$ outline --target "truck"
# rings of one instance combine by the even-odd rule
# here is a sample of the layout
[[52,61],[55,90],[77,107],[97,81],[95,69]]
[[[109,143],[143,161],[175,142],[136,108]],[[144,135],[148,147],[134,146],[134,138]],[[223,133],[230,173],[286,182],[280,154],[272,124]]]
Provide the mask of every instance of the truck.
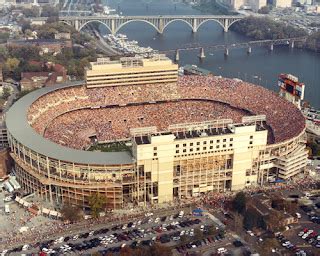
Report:
[[10,214],[10,208],[8,204],[5,204],[5,212],[6,214]]
[[14,189],[8,181],[6,181],[3,183],[3,187],[10,193],[11,193],[15,190]]

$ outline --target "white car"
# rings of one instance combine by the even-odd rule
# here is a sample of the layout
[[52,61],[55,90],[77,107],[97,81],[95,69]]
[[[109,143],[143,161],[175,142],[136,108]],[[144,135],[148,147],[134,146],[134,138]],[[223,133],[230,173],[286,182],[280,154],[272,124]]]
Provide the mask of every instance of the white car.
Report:
[[9,202],[13,200],[12,199],[10,196],[8,196],[3,199],[5,202]]
[[5,250],[1,252],[1,256],[5,256],[7,254],[8,250]]
[[219,254],[227,253],[227,250],[226,249],[222,247],[223,248],[218,248],[217,251],[218,255]]
[[286,247],[287,246],[292,243],[288,242],[290,241],[285,241],[287,242],[282,243],[282,246]]
[[72,236],[74,237],[71,239],[76,240],[79,238],[79,235],[74,235],[76,236]]
[[24,246],[23,244],[22,251],[25,251],[29,249],[29,245],[28,244],[25,244]]
[[247,231],[247,232],[250,236],[254,236],[254,233],[250,230]]

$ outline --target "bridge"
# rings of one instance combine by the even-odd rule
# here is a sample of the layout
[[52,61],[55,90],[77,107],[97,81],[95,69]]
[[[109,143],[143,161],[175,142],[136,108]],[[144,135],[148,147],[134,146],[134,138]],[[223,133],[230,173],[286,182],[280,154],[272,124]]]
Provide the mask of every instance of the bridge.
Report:
[[[186,23],[190,27],[194,33],[206,22],[211,21],[218,23],[222,28],[227,33],[231,25],[240,20],[244,18],[244,16],[238,15],[231,16],[225,15],[210,15],[176,16],[167,16],[169,15],[161,16],[124,16],[110,15],[108,16],[63,16],[59,17],[60,22],[73,26],[76,30],[81,31],[87,24],[94,23],[98,23],[102,24],[109,29],[112,34],[116,34],[122,27],[129,23],[134,22],[143,22],[148,24],[155,28],[158,33],[162,34],[167,26],[174,22],[179,21]],[[30,21],[34,24],[44,24],[48,18],[44,17],[41,17],[39,18],[34,18]]]
[[177,49],[173,49],[162,51],[160,53],[170,53],[175,52],[175,60],[179,62],[180,51],[200,50],[199,57],[201,58],[205,58],[205,49],[212,51],[210,52],[217,51],[224,51],[225,56],[228,56],[231,49],[247,49],[247,53],[250,54],[253,47],[268,47],[273,52],[274,46],[281,45],[287,45],[291,48],[294,48],[295,43],[305,43],[307,37],[298,37],[296,38],[290,38],[270,40],[259,40],[246,42],[234,43],[230,44],[212,45],[201,45],[195,44],[184,47]]

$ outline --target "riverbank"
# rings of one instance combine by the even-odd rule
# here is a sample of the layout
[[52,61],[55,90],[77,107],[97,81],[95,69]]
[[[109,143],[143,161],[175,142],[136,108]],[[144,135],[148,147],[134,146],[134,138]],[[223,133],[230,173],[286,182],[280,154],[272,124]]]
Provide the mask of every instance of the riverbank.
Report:
[[194,5],[192,6],[193,8],[206,14],[214,14],[233,15],[238,13],[236,13],[231,11],[227,8],[217,2],[220,0],[213,0],[215,1],[209,0],[201,0],[199,4],[198,5]]
[[256,17],[250,16],[234,24],[230,29],[247,37],[251,39],[258,40],[270,40],[288,38],[307,37],[306,43],[294,45],[299,48],[310,50],[316,52],[320,52],[320,44],[318,43],[320,40],[320,32],[315,32],[310,35],[303,29],[296,28],[292,26],[284,24],[280,22],[272,20],[266,17]]

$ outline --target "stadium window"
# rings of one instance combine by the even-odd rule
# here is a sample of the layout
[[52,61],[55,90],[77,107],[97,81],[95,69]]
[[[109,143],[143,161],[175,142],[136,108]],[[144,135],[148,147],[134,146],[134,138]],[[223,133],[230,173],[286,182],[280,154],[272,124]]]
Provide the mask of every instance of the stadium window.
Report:
[[186,144],[183,144],[183,147],[186,147]]
[[157,155],[157,153],[154,153],[155,158]]
[[176,144],[176,148],[179,148],[179,144]]
[[190,143],[190,146],[193,146],[193,143]]
[[213,146],[210,146],[210,149],[213,149]]
[[200,142],[197,142],[197,145],[200,145]]
[[220,146],[218,145],[216,147],[218,150]]
[[206,147],[203,147],[203,150],[206,150]]
[[230,138],[230,142],[233,141],[233,138]]
[[186,149],[183,149],[184,154],[186,151]]
[[206,145],[208,143],[205,141],[203,141],[203,145]]
[[223,144],[223,148],[226,148],[226,144]]
[[223,139],[223,142],[226,142],[226,139]]
[[190,148],[190,152],[193,152],[193,148]]
[[234,146],[232,145],[234,144],[229,144],[230,147]]
[[251,141],[248,143],[251,145],[254,143]]
[[251,134],[250,139],[253,139],[253,136]]
[[210,144],[213,144],[213,140],[210,140]]
[[201,150],[199,149],[201,148],[196,148],[197,151]]
[[179,150],[176,150],[176,154],[180,153],[179,152]]
[[156,151],[157,149],[157,147],[155,147],[152,149]]
[[217,140],[217,143],[220,143],[220,140]]

